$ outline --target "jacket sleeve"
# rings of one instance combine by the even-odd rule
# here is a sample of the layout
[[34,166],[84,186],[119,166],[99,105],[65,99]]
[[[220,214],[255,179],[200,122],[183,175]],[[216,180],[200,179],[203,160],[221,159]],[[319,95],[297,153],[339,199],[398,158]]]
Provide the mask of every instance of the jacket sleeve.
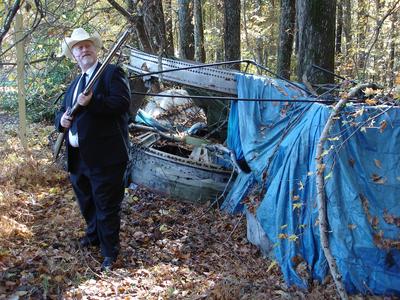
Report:
[[67,92],[64,96],[64,98],[61,106],[59,110],[56,112],[55,117],[55,127],[58,132],[62,132],[64,131],[64,127],[62,127],[60,123],[62,115],[63,115],[66,110],[66,98]]
[[[90,102],[87,107],[88,111],[93,114],[112,115],[117,115],[125,113],[129,111],[130,101],[130,90],[128,80],[123,69],[119,67],[115,67],[110,70],[112,76],[106,76],[100,83],[105,85],[105,87],[99,88],[99,92],[95,92]],[[105,79],[108,77],[110,80]]]

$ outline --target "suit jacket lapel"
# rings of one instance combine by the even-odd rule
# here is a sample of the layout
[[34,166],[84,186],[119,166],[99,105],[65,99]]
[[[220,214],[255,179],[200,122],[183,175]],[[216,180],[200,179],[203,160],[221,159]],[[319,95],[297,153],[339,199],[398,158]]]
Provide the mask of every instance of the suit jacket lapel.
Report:
[[71,107],[72,109],[73,97],[75,89],[80,77],[80,75],[76,77],[73,82],[72,82],[70,91],[68,95],[67,102],[67,107]]
[[[96,67],[93,73],[92,74],[92,75],[89,80],[91,80],[94,75],[97,72],[101,65],[101,63],[99,62]],[[99,80],[99,78],[98,78],[93,87],[93,90],[95,90],[98,84]]]

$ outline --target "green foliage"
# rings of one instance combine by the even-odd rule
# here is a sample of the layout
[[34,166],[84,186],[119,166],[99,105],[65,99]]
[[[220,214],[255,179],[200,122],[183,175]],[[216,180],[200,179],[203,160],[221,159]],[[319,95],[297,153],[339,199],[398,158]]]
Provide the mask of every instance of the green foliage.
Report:
[[1,94],[0,92],[1,97],[0,102],[0,110],[2,110],[10,112],[16,112],[18,109],[17,93],[15,92],[2,92]]
[[36,122],[43,120],[52,121],[54,118],[54,114],[57,108],[54,102],[59,95],[64,91],[66,87],[65,83],[68,79],[73,67],[69,62],[64,64],[57,64],[54,69],[43,77],[35,78],[35,80],[27,83],[29,87],[26,99],[27,103],[27,116],[31,121]]
[[[42,74],[33,74],[34,76],[27,78],[25,82],[26,90],[26,107],[27,117],[30,121],[35,122],[45,120],[50,122],[53,120],[55,111],[58,107],[54,103],[55,99],[63,92],[66,87],[65,83],[70,75],[73,68],[73,64],[68,62],[66,63],[56,64],[52,70],[44,76],[39,76]],[[0,109],[16,114],[18,111],[18,95],[16,86],[12,86],[16,91],[9,91],[1,93]]]

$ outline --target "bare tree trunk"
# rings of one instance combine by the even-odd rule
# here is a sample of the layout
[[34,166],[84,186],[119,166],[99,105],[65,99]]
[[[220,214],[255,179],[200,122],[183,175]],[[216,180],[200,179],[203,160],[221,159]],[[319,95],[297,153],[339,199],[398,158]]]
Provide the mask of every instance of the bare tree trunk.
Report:
[[336,36],[336,53],[342,53],[342,41],[343,21],[343,0],[337,0],[337,17]]
[[280,18],[279,41],[278,52],[277,57],[277,74],[285,78],[290,79],[291,69],[291,58],[293,50],[293,45],[295,25],[296,10],[295,6],[296,0],[281,0],[280,4],[281,10]]
[[[255,44],[256,62],[260,63],[262,65],[267,65],[268,57],[268,51],[266,54],[264,51],[264,45],[263,40],[265,37],[261,35],[256,35],[255,40]],[[255,1],[256,8],[255,6],[255,14],[260,20],[263,16],[262,11],[262,1],[258,0]]]
[[301,82],[306,80],[312,83],[332,83],[334,79],[333,75],[322,72],[314,72],[312,65],[314,64],[322,67],[332,72],[334,71],[335,45],[335,24],[336,0],[297,0],[296,7],[298,22],[299,44],[297,77]]
[[[213,11],[214,28],[222,29],[221,30],[222,36],[223,34],[224,22],[224,18],[221,18],[221,13],[224,9],[224,6],[223,1],[225,0],[219,0],[215,1],[215,11]],[[218,61],[223,61],[225,56],[224,49],[224,44],[223,35],[220,39],[220,43],[215,47],[215,60]]]
[[195,60],[198,61],[205,62],[206,58],[206,55],[204,45],[204,36],[203,25],[202,8],[202,4],[201,0],[194,0],[194,30],[195,52]]
[[137,10],[135,17],[134,15],[134,11],[137,5],[136,1],[128,0],[125,1],[127,8],[127,10],[114,0],[108,0],[109,3],[123,16],[131,23],[131,25],[135,27],[138,40],[140,43],[143,50],[150,53],[154,53],[151,47],[150,41],[145,28],[143,15],[141,10]]
[[194,60],[194,29],[192,21],[193,15],[192,4],[192,0],[178,0],[179,9],[178,13],[179,25],[179,54],[181,58],[185,59]]
[[164,16],[162,4],[162,0],[143,0],[143,7],[142,5],[144,20],[145,27],[147,31],[147,35],[150,39],[151,46],[154,52],[154,53],[161,54],[164,50],[166,43],[166,36]]
[[351,1],[349,0],[342,0],[343,4],[342,3],[343,11],[343,30],[346,41],[346,45],[345,50],[346,55],[349,55],[351,47],[352,47],[352,41],[351,22]]
[[[235,60],[239,60],[241,55],[240,46],[240,0],[224,0],[224,42],[225,60],[228,61]],[[232,68],[240,70],[240,64],[236,64],[231,66]]]
[[165,0],[165,21],[166,41],[165,50],[167,54],[173,56],[174,54],[174,48],[173,33],[172,12],[171,0]]
[[[298,54],[299,46],[299,24],[297,14],[296,12],[295,23],[295,46],[294,51],[297,57]],[[296,2],[297,4],[297,1]]]
[[[376,43],[376,48],[374,52],[373,50],[373,69],[376,70],[377,66],[382,65],[383,65],[384,61],[383,57],[382,56],[383,46],[382,39],[378,39]],[[380,13],[381,11],[384,7],[384,3],[381,2],[381,0],[375,0],[375,4],[376,14],[375,16],[376,20],[376,31],[379,30],[381,18]],[[384,72],[379,72],[372,75],[372,81],[374,82],[378,81],[381,82],[384,80],[385,74],[382,73]],[[380,33],[376,32],[377,36]]]
[[152,47],[148,36],[145,27],[144,19],[143,15],[139,15],[138,13],[138,17],[135,25],[136,29],[136,33],[138,37],[143,50],[144,51],[146,52],[155,54],[155,53]]
[[[243,31],[244,29],[246,47],[249,49],[251,49],[251,48],[248,31],[247,20],[247,13],[246,4],[247,6],[246,0],[243,0],[242,5],[243,24]],[[252,55],[254,61],[257,61],[257,59],[253,51],[251,51],[251,55]],[[259,71],[258,69],[257,71]]]
[[391,30],[390,43],[389,50],[390,48],[389,59],[389,87],[392,89],[394,87],[395,73],[395,65],[396,49],[397,43],[396,45],[397,36],[396,27],[398,27],[398,13],[396,10],[391,17]]
[[366,42],[365,44],[368,19],[366,4],[365,0],[358,0],[357,21],[357,42],[358,54],[357,61],[358,73],[362,75],[362,70],[364,69],[366,62]]

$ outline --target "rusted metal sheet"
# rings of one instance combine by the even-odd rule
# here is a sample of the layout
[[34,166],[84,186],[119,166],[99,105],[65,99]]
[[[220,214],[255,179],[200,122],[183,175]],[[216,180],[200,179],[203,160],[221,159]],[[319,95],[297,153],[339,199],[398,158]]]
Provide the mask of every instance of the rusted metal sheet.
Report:
[[214,202],[219,195],[225,190],[231,176],[232,171],[213,164],[205,164],[194,161],[190,159],[164,152],[151,148],[139,146],[135,143],[131,150],[131,161],[132,165],[131,172],[131,180],[136,184],[141,185],[175,199],[197,203]]
[[[180,70],[172,72],[164,73],[160,75],[165,80],[200,88],[211,90],[228,94],[237,95],[236,81],[235,76],[237,72],[219,68],[211,67],[203,67],[196,69]],[[130,71],[139,74],[145,74],[149,72],[156,72],[162,70],[169,70],[173,69],[197,66],[199,65],[193,62],[189,62],[175,59],[161,58],[160,61],[158,56],[153,55],[140,51],[136,49],[130,48],[129,56],[130,58],[127,67]]]

